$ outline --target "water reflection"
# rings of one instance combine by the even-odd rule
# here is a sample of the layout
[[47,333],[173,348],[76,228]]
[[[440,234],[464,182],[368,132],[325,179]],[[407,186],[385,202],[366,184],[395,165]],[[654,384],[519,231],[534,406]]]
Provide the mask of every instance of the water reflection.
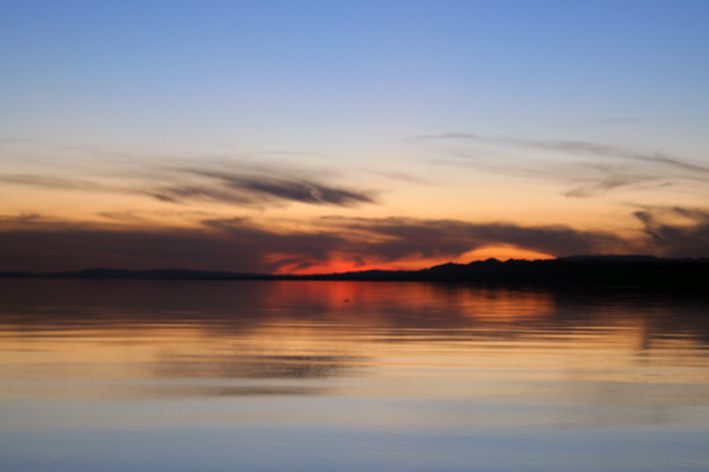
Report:
[[[467,470],[470,445],[461,439],[497,431],[502,442],[495,447],[506,455],[525,431],[588,431],[606,435],[609,428],[632,428],[623,439],[640,445],[639,427],[709,439],[709,309],[703,299],[676,299],[645,293],[564,293],[494,290],[412,283],[312,282],[194,282],[23,280],[1,280],[0,285],[0,433],[0,448],[14,448],[29,435],[41,444],[57,446],[42,431],[162,431],[153,441],[175,428],[195,435],[197,430],[216,435],[225,427],[241,440],[260,431],[305,446],[281,428],[319,441],[338,457],[314,448],[308,454],[322,454],[343,470],[342,457],[349,457],[350,470],[390,470],[407,463],[410,469],[432,470],[432,462],[355,459],[330,442],[349,433],[367,444],[413,434],[432,442],[444,435],[451,452],[443,468]],[[681,444],[700,468],[709,465],[703,449]],[[283,470],[276,457],[253,462],[261,469]],[[405,454],[418,457],[425,449],[412,438]],[[489,470],[525,470],[501,459]],[[29,470],[30,456],[18,456],[16,470]],[[678,466],[668,458],[641,469]],[[591,454],[579,443],[574,457]],[[539,446],[554,450],[561,438],[555,440]],[[555,469],[539,458],[540,470]],[[174,470],[190,470],[169,461]],[[654,449],[665,436],[649,442]],[[263,444],[252,444],[254,451],[263,451]],[[0,459],[3,470],[14,469]],[[66,470],[92,470],[78,466]],[[441,452],[428,450],[430,458]]]

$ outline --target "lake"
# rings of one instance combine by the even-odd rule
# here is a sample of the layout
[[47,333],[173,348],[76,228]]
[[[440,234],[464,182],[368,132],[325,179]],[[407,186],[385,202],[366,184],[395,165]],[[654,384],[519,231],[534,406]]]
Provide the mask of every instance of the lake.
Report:
[[567,293],[394,282],[4,280],[0,280],[0,470],[5,471],[405,471],[701,471],[709,470],[709,305],[705,299],[636,292]]

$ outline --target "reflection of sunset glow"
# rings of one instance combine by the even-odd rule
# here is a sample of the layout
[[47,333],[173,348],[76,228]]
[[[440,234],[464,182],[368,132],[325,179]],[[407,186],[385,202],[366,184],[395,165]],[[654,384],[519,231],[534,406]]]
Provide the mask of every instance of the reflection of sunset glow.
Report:
[[[249,293],[258,294],[259,302],[245,319],[235,314],[225,298],[226,314],[212,315],[180,310],[166,317],[121,320],[126,309],[96,308],[67,324],[65,318],[49,319],[22,328],[6,323],[0,327],[4,355],[0,359],[5,377],[20,378],[37,375],[56,378],[77,376],[97,379],[146,378],[165,376],[201,375],[246,378],[274,375],[347,375],[352,368],[374,371],[391,368],[391,359],[406,358],[410,367],[433,362],[486,370],[491,359],[512,366],[523,365],[532,369],[523,375],[539,376],[538,369],[550,369],[558,375],[586,378],[643,382],[643,374],[638,373],[635,350],[647,345],[646,328],[641,318],[628,318],[626,306],[610,306],[594,315],[602,327],[564,327],[558,333],[546,323],[559,315],[559,307],[551,294],[543,292],[478,289],[421,283],[384,283],[297,281],[200,284],[199,296],[214,287],[218,296],[236,294],[235,303]],[[669,365],[672,357],[684,355],[692,345],[679,339],[653,344],[669,358],[655,358],[653,365]],[[166,285],[163,289],[182,291],[186,284]],[[681,377],[696,379],[698,374],[689,370]],[[221,291],[230,288],[244,288],[247,292]],[[116,297],[98,293],[102,301]],[[441,393],[451,385],[434,389]],[[138,298],[140,306],[149,301]]]
[[240,428],[280,426],[334,430],[443,432],[482,431],[579,425],[583,427],[643,425],[657,422],[656,410],[670,404],[685,405],[662,420],[673,425],[701,426],[702,415],[691,412],[708,408],[707,398],[709,362],[704,354],[707,337],[696,324],[685,324],[684,311],[696,316],[696,308],[617,299],[593,306],[547,292],[494,290],[425,283],[322,282],[318,281],[174,282],[3,281],[6,297],[0,300],[0,408],[11,413],[0,427],[0,433],[35,424],[61,429],[91,428],[150,429],[190,425]]
[[[658,358],[650,350],[639,365],[636,351],[643,341],[643,325],[638,321],[595,330],[578,329],[558,335],[553,332],[539,333],[512,325],[498,325],[500,320],[511,323],[535,309],[554,310],[551,302],[533,294],[488,294],[483,296],[455,298],[464,306],[463,316],[494,321],[493,325],[458,324],[454,327],[438,323],[400,325],[381,311],[380,304],[396,294],[395,284],[376,301],[369,297],[373,292],[351,283],[322,284],[308,282],[287,292],[288,283],[281,283],[279,306],[307,306],[314,298],[327,293],[332,313],[321,320],[271,319],[246,330],[233,331],[229,325],[206,322],[117,325],[110,323],[65,329],[49,326],[35,326],[31,331],[17,330],[9,325],[0,326],[2,349],[0,372],[5,379],[21,382],[33,379],[113,381],[136,379],[225,379],[232,385],[250,385],[272,378],[300,383],[335,377],[366,377],[339,394],[454,397],[476,395],[516,396],[524,391],[515,391],[525,382],[551,382],[566,381],[643,383],[647,381],[666,383],[705,383],[704,368],[709,367],[697,357],[692,365],[668,375],[652,373],[675,364],[675,360],[690,353],[691,344],[678,340],[658,345]],[[113,391],[106,385],[84,391],[82,395],[111,397],[119,392],[139,396],[140,389]],[[358,311],[347,312],[346,306],[336,307],[343,296],[360,303]],[[3,396],[26,390],[5,386]],[[425,296],[409,308],[417,311],[429,297]],[[379,305],[378,316],[360,315]],[[433,380],[430,366],[435,365],[442,371]],[[160,393],[157,387],[150,390],[150,396]],[[376,383],[365,380],[375,373]],[[171,387],[166,393],[181,395]]]
[[546,293],[529,291],[498,291],[490,290],[479,293],[461,292],[459,303],[463,307],[464,316],[480,320],[498,322],[505,322],[510,323],[527,319],[542,319],[550,317],[554,311],[554,300]]
[[489,322],[504,322],[508,323],[530,319],[543,319],[548,317],[554,312],[554,302],[548,293],[536,291],[514,291],[487,289],[474,289],[452,286],[442,286],[431,283],[328,281],[289,281],[273,283],[284,289],[275,291],[278,297],[270,297],[266,303],[270,305],[307,306],[313,303],[325,308],[335,316],[370,317],[387,316],[386,311],[382,315],[382,309],[399,311],[414,316],[425,313],[427,317],[444,319],[452,317],[461,317]]

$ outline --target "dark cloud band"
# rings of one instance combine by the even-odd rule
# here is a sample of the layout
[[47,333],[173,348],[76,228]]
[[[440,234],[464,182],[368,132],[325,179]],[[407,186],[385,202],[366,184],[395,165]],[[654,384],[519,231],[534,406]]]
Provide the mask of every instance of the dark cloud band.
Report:
[[287,231],[259,226],[247,219],[220,219],[204,220],[201,228],[189,230],[181,229],[166,230],[93,228],[43,222],[37,219],[0,222],[0,270],[52,271],[104,267],[137,269],[178,268],[248,272],[273,272],[279,270],[297,270],[324,264],[333,259],[347,260],[356,265],[391,263],[404,260],[409,262],[458,258],[466,252],[485,246],[503,244],[558,256],[586,254],[633,252],[633,244],[613,234],[575,230],[567,227],[526,227],[503,223],[476,224],[453,220],[375,219],[326,218],[311,222],[316,229],[309,231]]

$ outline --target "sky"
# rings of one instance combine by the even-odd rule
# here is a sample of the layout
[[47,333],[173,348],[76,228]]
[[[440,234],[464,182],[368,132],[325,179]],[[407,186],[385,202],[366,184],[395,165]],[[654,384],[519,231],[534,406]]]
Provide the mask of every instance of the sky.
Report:
[[443,263],[497,258],[536,259],[591,254],[647,254],[665,257],[709,257],[709,2],[703,1],[156,1],[0,1],[0,271],[54,271],[106,267],[133,269],[179,268],[241,272],[312,273],[375,269],[416,269]]

